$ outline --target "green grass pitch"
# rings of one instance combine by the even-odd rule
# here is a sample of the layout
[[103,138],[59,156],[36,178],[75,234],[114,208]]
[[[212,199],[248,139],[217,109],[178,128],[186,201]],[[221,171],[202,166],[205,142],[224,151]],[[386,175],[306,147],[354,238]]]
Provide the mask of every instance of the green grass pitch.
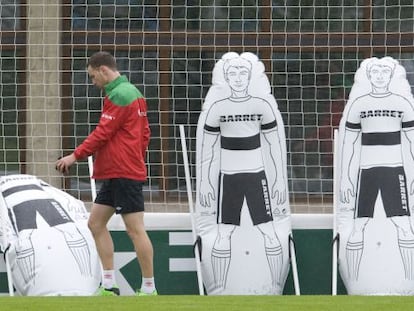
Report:
[[12,310],[59,311],[72,310],[77,311],[110,310],[119,311],[128,310],[185,311],[218,311],[222,310],[233,311],[242,311],[246,310],[259,311],[265,310],[288,311],[322,311],[326,310],[339,311],[384,311],[413,310],[414,306],[414,297],[404,296],[320,296],[316,295],[300,296],[202,296],[177,295],[160,296],[154,297],[135,297],[131,296],[111,297],[0,297],[0,311],[7,311]]

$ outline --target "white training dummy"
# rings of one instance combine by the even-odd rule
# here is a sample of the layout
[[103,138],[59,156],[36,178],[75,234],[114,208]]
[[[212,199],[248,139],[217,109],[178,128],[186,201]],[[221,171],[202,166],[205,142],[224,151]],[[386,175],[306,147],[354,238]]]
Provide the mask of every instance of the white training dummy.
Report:
[[215,65],[212,77],[213,84],[207,93],[197,127],[197,175],[196,224],[201,250],[201,267],[204,284],[208,295],[234,294],[239,295],[260,295],[281,294],[289,271],[289,236],[291,232],[290,210],[288,199],[286,156],[286,145],[283,122],[275,100],[273,96],[263,63],[252,53],[239,54],[231,52],[225,54]]
[[349,294],[362,295],[414,295],[414,235],[412,227],[412,213],[409,206],[414,202],[411,197],[413,193],[414,133],[414,102],[404,69],[397,61],[390,57],[379,58],[370,58],[363,61],[355,75],[355,80],[341,120],[338,140],[337,183],[336,228],[339,235],[339,271]]
[[83,203],[66,193],[53,187],[34,176],[28,175],[10,175],[0,177],[0,248],[2,252],[7,252],[13,284],[17,295],[30,296],[71,295],[93,295],[99,286],[101,277],[100,263],[92,236],[87,226],[88,214]]

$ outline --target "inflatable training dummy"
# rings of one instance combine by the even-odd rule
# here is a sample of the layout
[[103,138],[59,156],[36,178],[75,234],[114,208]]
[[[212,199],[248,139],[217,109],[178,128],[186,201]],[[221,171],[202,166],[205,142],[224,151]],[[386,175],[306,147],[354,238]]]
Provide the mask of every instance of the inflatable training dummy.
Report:
[[231,52],[224,55],[215,65],[212,77],[212,85],[206,96],[199,119],[197,130],[197,173],[196,224],[199,244],[201,251],[201,268],[203,280],[207,293],[211,295],[227,294],[256,295],[282,294],[289,268],[289,237],[291,233],[290,209],[288,199],[286,156],[286,145],[283,122],[275,100],[271,93],[270,85],[264,70],[264,64],[252,53],[239,54]]
[[32,296],[67,295],[91,295],[95,293],[100,284],[101,274],[100,265],[93,238],[87,226],[88,214],[82,202],[64,192],[53,187],[32,175],[8,175],[0,178],[0,250],[6,253],[6,260],[11,269],[11,276],[15,291],[17,295]]
[[349,294],[362,295],[414,295],[414,235],[412,227],[412,212],[409,207],[414,203],[411,196],[414,190],[413,178],[414,142],[414,112],[413,99],[404,68],[397,61],[390,57],[379,58],[370,58],[363,61],[355,75],[355,80],[341,120],[338,140],[337,185],[336,220],[339,237],[339,271]]

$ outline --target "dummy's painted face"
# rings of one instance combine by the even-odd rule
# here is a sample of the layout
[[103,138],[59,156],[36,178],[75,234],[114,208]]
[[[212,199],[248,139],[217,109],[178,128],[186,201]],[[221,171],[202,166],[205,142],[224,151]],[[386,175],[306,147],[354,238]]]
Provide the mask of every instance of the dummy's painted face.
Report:
[[234,91],[242,91],[246,90],[249,84],[250,80],[250,71],[245,67],[229,67],[226,74],[226,80],[230,86]]
[[375,65],[370,69],[369,74],[369,78],[373,86],[379,88],[383,88],[387,87],[390,82],[392,75],[393,72],[391,68],[387,66]]

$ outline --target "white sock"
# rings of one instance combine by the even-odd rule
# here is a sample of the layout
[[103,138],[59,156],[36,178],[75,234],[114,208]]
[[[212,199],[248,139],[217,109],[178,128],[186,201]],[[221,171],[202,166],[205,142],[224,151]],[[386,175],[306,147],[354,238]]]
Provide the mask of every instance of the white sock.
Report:
[[115,271],[113,270],[103,270],[102,279],[102,286],[105,288],[109,289],[115,286],[116,286],[115,273]]
[[140,291],[144,293],[150,294],[150,293],[154,292],[155,288],[155,284],[154,277],[150,278],[142,278],[142,283]]

